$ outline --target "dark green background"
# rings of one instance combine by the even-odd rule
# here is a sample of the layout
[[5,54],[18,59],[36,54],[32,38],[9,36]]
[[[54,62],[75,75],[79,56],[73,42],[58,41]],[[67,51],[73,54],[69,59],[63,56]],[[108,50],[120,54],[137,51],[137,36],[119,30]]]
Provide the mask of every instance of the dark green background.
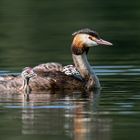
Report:
[[98,32],[102,38],[112,42],[115,45],[112,47],[104,47],[106,48],[97,47],[91,51],[89,57],[92,64],[101,65],[138,65],[140,58],[139,52],[140,22],[140,3],[138,0],[134,1],[120,0],[115,1],[109,0],[105,1],[101,0],[70,0],[72,1],[64,0],[55,1],[49,0],[39,0],[41,1],[33,0],[1,0],[0,3],[0,65],[1,69],[12,70],[20,70],[26,66],[32,66],[36,65],[40,63],[51,61],[56,61],[61,63],[66,64],[72,63],[71,56],[70,48],[71,42],[71,34],[75,31],[87,27],[92,28]]

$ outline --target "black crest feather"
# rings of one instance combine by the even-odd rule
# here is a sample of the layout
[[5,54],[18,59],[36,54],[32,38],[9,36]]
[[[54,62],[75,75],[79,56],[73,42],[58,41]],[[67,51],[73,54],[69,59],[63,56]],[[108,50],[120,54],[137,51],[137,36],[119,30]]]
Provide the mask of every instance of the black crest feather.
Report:
[[98,33],[97,32],[93,30],[88,28],[84,28],[84,29],[79,30],[73,33],[72,36],[74,36],[78,34],[82,34],[82,33],[91,35],[97,37],[95,38],[100,38]]

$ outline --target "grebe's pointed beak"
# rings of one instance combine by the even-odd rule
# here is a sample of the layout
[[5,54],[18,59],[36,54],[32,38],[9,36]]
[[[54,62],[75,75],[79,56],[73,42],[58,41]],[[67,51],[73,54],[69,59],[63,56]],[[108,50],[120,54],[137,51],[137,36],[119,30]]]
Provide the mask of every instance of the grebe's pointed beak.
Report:
[[103,45],[112,46],[113,44],[112,43],[102,39],[96,39],[96,43],[99,45]]

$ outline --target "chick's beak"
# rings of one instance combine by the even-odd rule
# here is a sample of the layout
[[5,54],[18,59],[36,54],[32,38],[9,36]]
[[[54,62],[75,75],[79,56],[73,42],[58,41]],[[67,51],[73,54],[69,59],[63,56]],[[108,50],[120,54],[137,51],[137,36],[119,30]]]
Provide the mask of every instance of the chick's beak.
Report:
[[112,46],[113,44],[112,43],[102,39],[96,39],[96,43],[99,45],[103,45]]

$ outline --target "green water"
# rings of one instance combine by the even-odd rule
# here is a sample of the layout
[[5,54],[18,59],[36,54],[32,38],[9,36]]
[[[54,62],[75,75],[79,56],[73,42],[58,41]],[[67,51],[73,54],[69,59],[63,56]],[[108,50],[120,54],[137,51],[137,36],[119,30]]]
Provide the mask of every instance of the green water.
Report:
[[139,40],[140,36],[140,1],[136,0],[135,1],[119,0],[115,1],[109,0],[73,0],[67,1],[61,0],[57,1],[47,0],[11,0],[0,0],[0,74],[6,74],[10,72],[15,73],[20,72],[25,66],[34,66],[41,63],[55,61],[66,65],[72,63],[70,48],[71,42],[71,34],[76,30],[87,27],[95,29],[100,34],[102,38],[113,43],[113,47],[100,47],[91,48],[88,57],[100,80],[103,89],[95,94],[91,93],[90,97],[76,93],[70,93],[70,91],[61,92],[54,94],[49,94],[31,95],[30,101],[25,101],[22,95],[21,96],[13,95],[0,95],[0,139],[11,140],[27,139],[34,140],[38,139],[65,140],[137,140],[140,136],[139,132],[140,128],[140,85],[139,87],[140,79],[140,44]]

